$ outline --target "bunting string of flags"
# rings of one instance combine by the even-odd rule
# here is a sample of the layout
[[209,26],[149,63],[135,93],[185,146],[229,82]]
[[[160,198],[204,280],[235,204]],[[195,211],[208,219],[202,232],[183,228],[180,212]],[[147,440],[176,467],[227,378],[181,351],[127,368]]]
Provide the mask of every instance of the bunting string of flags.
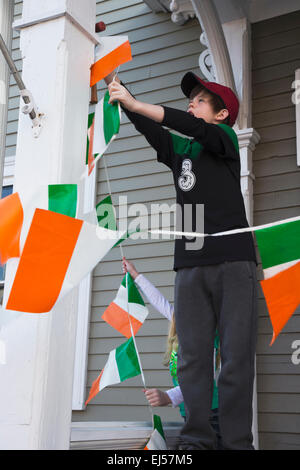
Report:
[[[0,310],[0,326],[23,313],[49,313],[64,296],[74,288],[103,258],[114,247],[119,245],[123,258],[122,242],[132,234],[125,230],[118,230],[115,209],[113,205],[109,176],[104,154],[119,132],[121,120],[121,108],[119,103],[108,104],[109,96],[108,90],[88,117],[86,159],[87,171],[81,178],[85,178],[95,171],[96,163],[102,156],[110,195],[97,204],[94,211],[95,223],[89,223],[78,216],[78,184],[58,184],[42,186],[28,198],[16,192],[0,201],[0,263],[11,265],[13,273]],[[255,227],[250,227],[211,234],[148,229],[149,233],[199,237],[232,235],[251,231],[255,234],[262,263],[264,278],[261,283],[273,329],[272,345],[300,303],[300,216]],[[122,281],[115,298],[107,307],[101,318],[128,339],[110,353],[106,364],[92,385],[86,405],[105,387],[125,381],[129,378],[141,375],[143,384],[146,389],[145,379],[135,337],[148,315],[148,310],[131,276],[128,272]],[[122,64],[132,59],[128,36],[101,37],[101,43],[97,50],[95,63],[91,68],[91,87]],[[154,415],[150,405],[153,425],[153,430],[144,450],[167,449],[160,416]]]
[[[135,301],[136,296],[140,300],[142,300],[131,276],[127,271],[125,278],[126,278],[127,300],[127,308],[129,325],[130,325],[131,336],[133,340],[137,354],[137,357],[140,365],[141,377],[144,389],[146,389],[146,383],[139,352],[136,343],[135,334],[133,330],[132,321],[133,316],[132,315],[132,309],[135,310],[137,305]],[[153,422],[154,416],[152,407],[148,402],[148,407]],[[143,306],[144,304],[143,300],[142,302]]]

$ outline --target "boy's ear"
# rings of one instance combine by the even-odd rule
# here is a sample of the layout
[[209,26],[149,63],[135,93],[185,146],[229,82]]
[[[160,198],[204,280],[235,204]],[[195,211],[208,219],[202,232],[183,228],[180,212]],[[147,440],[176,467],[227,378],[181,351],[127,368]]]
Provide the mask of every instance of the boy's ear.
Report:
[[215,119],[217,119],[219,121],[224,121],[229,115],[229,111],[225,108],[221,110],[216,114]]

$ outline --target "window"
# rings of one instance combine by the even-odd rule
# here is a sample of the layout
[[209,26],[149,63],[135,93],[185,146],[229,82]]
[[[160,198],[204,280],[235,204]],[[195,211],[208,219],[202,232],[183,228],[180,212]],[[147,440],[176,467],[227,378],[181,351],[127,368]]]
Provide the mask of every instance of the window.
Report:
[[[12,194],[13,188],[12,184],[8,186],[3,186],[2,191],[2,198],[3,198],[11,194]],[[5,266],[0,265],[0,289],[2,284],[4,284],[5,272]],[[1,290],[0,292],[0,298],[1,296]]]

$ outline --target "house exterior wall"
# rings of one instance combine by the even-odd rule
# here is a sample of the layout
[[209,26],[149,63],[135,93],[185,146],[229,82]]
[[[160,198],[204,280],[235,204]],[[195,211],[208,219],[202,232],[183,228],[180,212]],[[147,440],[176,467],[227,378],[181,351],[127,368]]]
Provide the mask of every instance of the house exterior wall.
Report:
[[[253,126],[261,137],[253,156],[253,171],[255,176],[254,189],[254,226],[299,215],[300,207],[300,169],[297,165],[296,156],[296,140],[295,107],[292,101],[292,84],[295,79],[295,70],[300,67],[300,11],[252,24],[253,122]],[[298,308],[271,348],[269,344],[272,336],[272,329],[262,293],[260,291],[259,308],[259,333],[257,351],[258,428],[261,449],[300,449],[300,366],[292,363],[292,343],[300,338],[300,313]]]
[[[12,75],[10,75],[8,108],[8,113],[6,137],[5,150],[5,157],[6,161],[11,163],[14,159],[16,151],[16,147],[18,127],[19,108],[20,98],[19,90]],[[21,72],[22,68],[22,63],[21,52],[19,48],[19,32],[13,29],[12,37],[11,54],[18,71]],[[13,20],[14,21],[22,17],[22,1],[19,0],[15,0]]]

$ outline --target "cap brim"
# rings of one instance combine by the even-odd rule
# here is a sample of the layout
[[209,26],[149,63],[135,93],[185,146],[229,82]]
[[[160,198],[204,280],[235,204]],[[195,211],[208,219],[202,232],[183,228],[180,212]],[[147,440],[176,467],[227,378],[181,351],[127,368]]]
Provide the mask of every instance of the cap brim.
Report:
[[195,86],[200,85],[204,88],[206,88],[204,83],[192,72],[187,72],[182,79],[181,84],[181,88],[185,96],[190,97],[191,92]]

